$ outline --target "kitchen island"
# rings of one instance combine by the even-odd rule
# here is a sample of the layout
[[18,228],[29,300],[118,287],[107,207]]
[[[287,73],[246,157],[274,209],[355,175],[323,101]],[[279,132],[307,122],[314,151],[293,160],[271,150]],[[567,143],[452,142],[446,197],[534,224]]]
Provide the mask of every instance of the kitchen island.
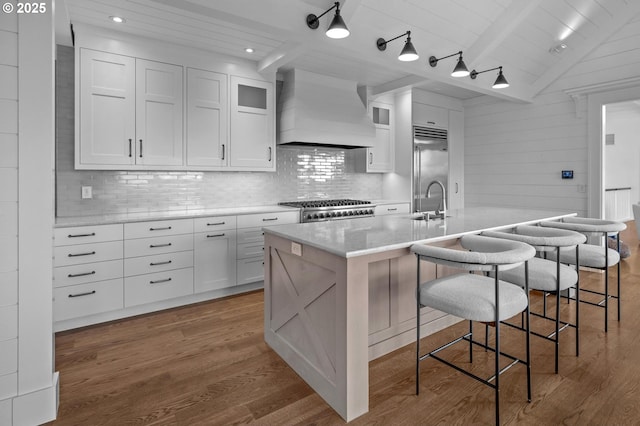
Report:
[[[449,211],[445,219],[418,220],[412,215],[398,215],[278,226],[265,228],[265,283],[264,287],[265,341],[347,422],[367,412],[369,401],[369,361],[415,341],[415,310],[416,260],[408,248],[415,243],[454,246],[460,236],[491,230],[497,230],[575,215],[554,211],[478,207]],[[421,313],[422,335],[428,335],[458,322],[458,318],[425,308]],[[451,273],[448,269],[425,265],[425,278]]]

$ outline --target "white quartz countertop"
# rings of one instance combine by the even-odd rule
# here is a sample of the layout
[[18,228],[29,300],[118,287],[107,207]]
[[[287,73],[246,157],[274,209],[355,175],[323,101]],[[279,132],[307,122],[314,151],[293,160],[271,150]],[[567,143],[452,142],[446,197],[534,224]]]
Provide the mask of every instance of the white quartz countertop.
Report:
[[547,220],[555,220],[576,214],[571,212],[525,209],[518,209],[491,207],[476,207],[449,211],[446,218],[427,221],[411,219],[413,215],[396,215],[285,225],[279,225],[263,229],[266,233],[270,233],[306,245],[312,246],[343,257],[356,257],[396,249],[409,247],[415,243],[431,243],[460,237],[466,234],[473,234],[488,230],[504,229],[525,224],[531,224]]
[[290,207],[275,205],[265,205],[263,206],[231,207],[225,208],[196,209],[147,212],[125,213],[87,216],[61,217],[57,217],[55,223],[55,227],[64,227],[109,224],[114,223],[140,222],[158,220],[192,218],[214,216],[240,215],[278,212],[287,211],[299,211],[299,209]]

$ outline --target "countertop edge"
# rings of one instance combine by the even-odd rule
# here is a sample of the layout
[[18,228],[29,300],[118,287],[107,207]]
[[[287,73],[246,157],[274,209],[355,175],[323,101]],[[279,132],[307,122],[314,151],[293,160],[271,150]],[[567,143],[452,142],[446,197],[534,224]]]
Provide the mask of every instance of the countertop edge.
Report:
[[[555,221],[566,217],[577,216],[577,213],[565,213],[539,219],[535,219],[491,227],[473,230],[446,235],[400,243],[385,245],[380,247],[344,252],[300,238],[294,238],[286,233],[282,232],[278,232],[278,226],[262,228],[265,232],[283,238],[319,249],[338,256],[346,258],[351,258],[379,253],[392,250],[407,248],[414,244],[426,244],[456,239],[468,234],[478,234],[487,231],[491,231],[507,229],[523,225],[529,225],[545,221]],[[284,227],[285,225],[279,225]]]

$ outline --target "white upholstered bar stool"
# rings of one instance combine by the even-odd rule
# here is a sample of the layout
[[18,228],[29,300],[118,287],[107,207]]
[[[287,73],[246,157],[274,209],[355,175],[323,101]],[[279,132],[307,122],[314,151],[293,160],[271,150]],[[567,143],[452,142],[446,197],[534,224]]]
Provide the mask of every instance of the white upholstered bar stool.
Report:
[[[528,282],[530,290],[537,290],[543,292],[544,298],[544,308],[542,313],[531,312],[531,314],[548,320],[553,320],[555,324],[555,330],[549,334],[541,334],[534,331],[530,333],[555,343],[555,374],[559,369],[559,333],[567,327],[573,327],[575,331],[576,347],[576,356],[579,356],[579,303],[576,303],[576,314],[574,323],[560,320],[560,296],[562,292],[579,285],[579,274],[578,269],[562,264],[556,256],[556,260],[550,260],[540,257],[535,257],[529,261]],[[524,242],[531,245],[542,255],[550,253],[556,253],[561,249],[573,250],[573,262],[578,264],[579,258],[578,246],[586,241],[586,237],[582,234],[568,230],[526,225],[516,227],[512,232],[487,231],[481,235]],[[501,279],[518,285],[524,288],[525,284],[523,266],[502,272]],[[549,318],[546,307],[546,293],[555,293],[555,316]],[[504,324],[518,328],[523,328],[510,323]],[[580,293],[577,288],[576,294]]]
[[[411,247],[411,251],[417,255],[417,291],[416,394],[419,394],[420,361],[431,357],[493,388],[495,392],[495,424],[499,424],[499,375],[518,362],[525,363],[527,370],[527,397],[531,401],[531,386],[530,375],[528,287],[525,280],[525,288],[499,280],[502,271],[516,267],[524,262],[526,271],[526,264],[535,254],[534,248],[525,243],[467,234],[460,239],[460,245],[469,251],[415,244]],[[420,311],[421,307],[429,307],[464,319],[469,320],[469,332],[458,338],[421,356],[420,351]],[[469,342],[470,362],[472,362],[472,346],[475,344],[495,352],[495,374],[487,379],[480,377],[437,355],[442,350],[462,340]],[[524,311],[526,312],[526,361],[501,351],[500,344],[500,322]],[[434,279],[426,282],[420,281],[420,266],[421,260],[469,271]],[[484,344],[473,340],[473,321],[496,324],[495,348],[489,348]],[[507,366],[500,370],[500,356],[505,356],[513,361]],[[475,271],[494,271],[494,279],[484,275],[468,273]]]
[[[568,250],[560,250],[560,259],[562,263],[581,266],[603,270],[605,275],[604,282],[604,292],[582,288],[581,291],[603,297],[599,302],[592,302],[580,297],[580,302],[595,306],[603,307],[605,311],[604,331],[608,332],[608,316],[609,298],[617,299],[617,313],[618,322],[621,318],[620,264],[619,248],[620,250],[619,232],[627,228],[622,222],[589,218],[569,217],[557,222],[541,222],[541,226],[572,230],[588,236],[604,237],[604,246],[584,243],[579,246],[580,258],[578,263]],[[617,291],[615,295],[609,293],[609,267],[617,265]],[[616,236],[617,251],[608,248],[608,236]],[[553,253],[549,258],[553,259]]]

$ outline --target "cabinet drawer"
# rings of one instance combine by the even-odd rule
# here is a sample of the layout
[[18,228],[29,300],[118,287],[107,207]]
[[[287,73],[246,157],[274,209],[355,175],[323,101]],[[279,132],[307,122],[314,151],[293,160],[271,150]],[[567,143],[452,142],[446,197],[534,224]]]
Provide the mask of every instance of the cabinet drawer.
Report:
[[264,280],[264,257],[256,257],[252,258],[242,259],[237,261],[237,284],[240,285]]
[[88,263],[84,264],[60,267],[54,268],[54,279],[53,283],[54,287],[60,287],[98,281],[102,281],[111,279],[122,278],[123,270],[123,259],[109,261]]
[[65,228],[58,228],[54,229],[54,246],[62,246],[80,244],[101,242],[123,240],[123,224],[112,224],[108,225],[85,226]]
[[145,222],[133,223],[126,223],[124,226],[124,239],[130,239],[152,237],[193,233],[193,219],[181,219],[179,220],[169,220]]
[[214,217],[198,218],[194,219],[194,233],[202,232],[206,232],[222,230],[236,230],[236,216],[221,216],[219,217]]
[[237,245],[237,259],[243,259],[247,258],[260,256],[261,258],[264,254],[264,242],[258,243],[243,243]]
[[127,307],[193,294],[193,268],[187,268],[125,278],[124,305]]
[[139,257],[128,258],[124,260],[124,274],[126,277],[131,276],[159,272],[175,269],[187,268],[193,266],[193,251],[182,251],[180,252],[170,253]]
[[246,228],[237,230],[237,244],[248,243],[258,243],[263,244],[264,240],[264,233],[261,227],[254,228]]
[[297,223],[299,222],[299,211],[282,211],[280,212],[265,213],[255,214],[241,215],[237,217],[237,227],[240,228],[261,227],[273,225]]
[[392,204],[380,205],[376,206],[375,211],[376,216],[396,214],[409,213],[410,208],[409,207],[409,203],[398,203],[396,204]]
[[171,235],[159,237],[125,240],[124,245],[125,258],[133,257],[154,255],[182,251],[193,250],[193,234],[186,234],[182,235]]
[[55,288],[53,291],[54,298],[53,307],[54,321],[60,321],[69,319],[123,308],[123,278],[117,279],[77,285]]
[[54,249],[54,267],[74,265],[119,259],[123,258],[123,245],[122,241],[105,242],[56,247]]

